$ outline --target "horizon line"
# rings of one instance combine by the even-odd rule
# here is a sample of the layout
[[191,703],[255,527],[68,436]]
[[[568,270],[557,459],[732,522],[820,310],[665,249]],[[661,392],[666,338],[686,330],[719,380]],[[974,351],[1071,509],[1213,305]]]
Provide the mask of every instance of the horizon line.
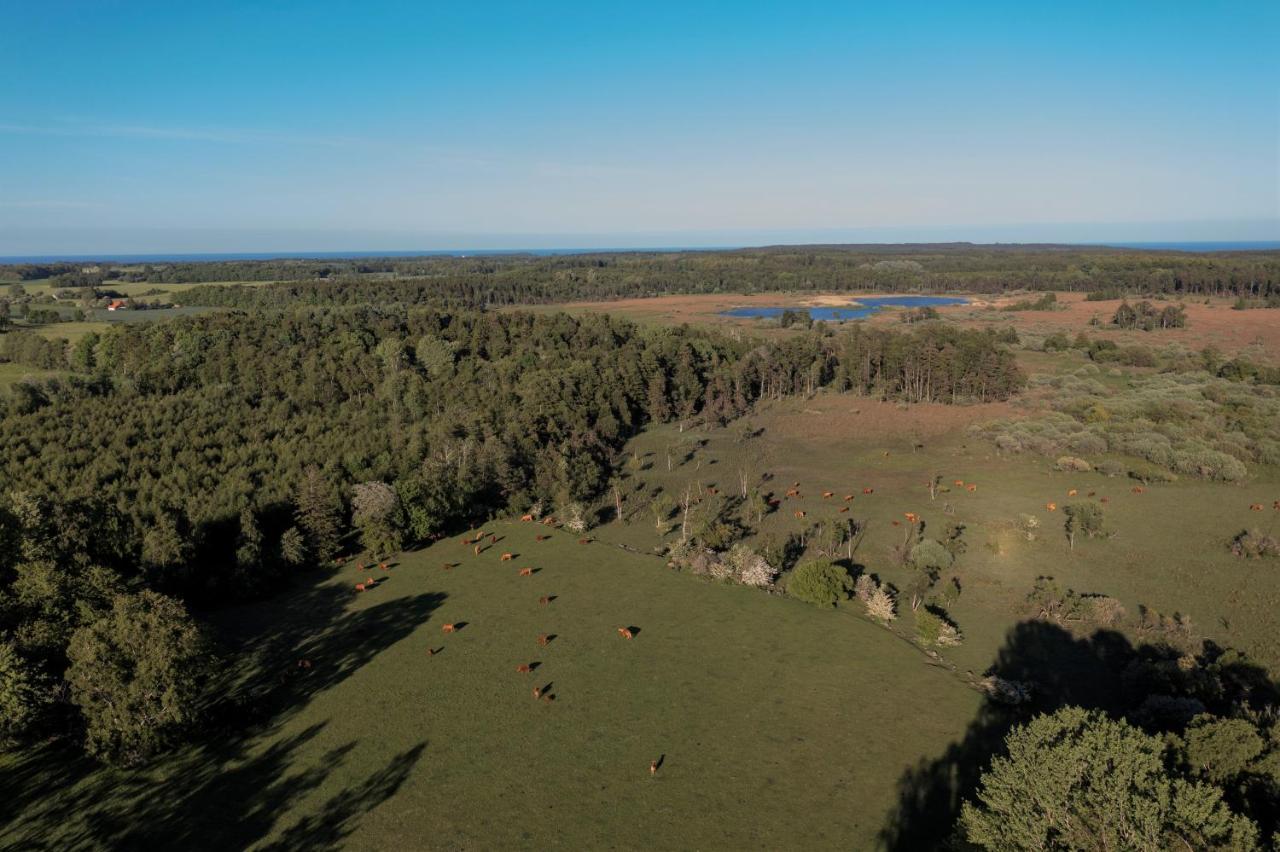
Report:
[[400,259],[435,257],[506,256],[544,256],[589,254],[695,253],[782,249],[860,249],[928,247],[1021,248],[1100,248],[1127,251],[1171,251],[1184,253],[1280,250],[1280,240],[1135,240],[1044,242],[950,240],[945,241],[817,242],[744,244],[662,245],[627,247],[534,247],[369,250],[354,249],[337,251],[295,250],[188,252],[133,252],[123,251],[0,255],[0,265],[85,262],[211,262],[226,261]]

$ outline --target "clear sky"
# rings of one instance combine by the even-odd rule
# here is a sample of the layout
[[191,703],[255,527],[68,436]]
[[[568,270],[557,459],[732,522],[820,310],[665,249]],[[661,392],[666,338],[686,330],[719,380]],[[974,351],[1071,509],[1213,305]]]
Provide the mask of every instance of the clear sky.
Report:
[[1280,239],[1280,2],[919,2],[533,3],[240,0],[153,2],[0,0],[0,254],[734,244],[875,239],[1135,240]]

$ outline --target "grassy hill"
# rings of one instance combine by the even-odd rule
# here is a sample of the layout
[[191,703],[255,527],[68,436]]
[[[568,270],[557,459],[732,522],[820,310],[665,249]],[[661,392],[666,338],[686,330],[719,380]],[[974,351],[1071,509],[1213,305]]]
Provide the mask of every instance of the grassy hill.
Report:
[[[371,591],[356,593],[353,566],[272,600],[219,614],[228,641],[256,650],[256,664],[232,675],[245,687],[260,685],[245,710],[263,716],[255,735],[220,746],[181,752],[146,770],[122,771],[52,760],[38,752],[5,758],[3,794],[19,817],[0,833],[0,845],[31,848],[162,844],[187,848],[302,848],[343,839],[350,848],[582,848],[869,847],[884,826],[905,768],[938,754],[962,734],[981,697],[901,640],[847,611],[827,610],[746,588],[718,586],[668,570],[662,561],[601,542],[581,546],[567,531],[537,543],[540,525],[501,522],[486,527],[501,540],[478,557],[456,538],[398,560]],[[535,684],[555,696],[551,703],[532,699]],[[639,628],[633,641],[618,637],[619,625]],[[460,632],[444,636],[441,625],[463,622]],[[517,665],[537,662],[533,674],[517,674]],[[534,641],[541,632],[555,637],[544,649]]]

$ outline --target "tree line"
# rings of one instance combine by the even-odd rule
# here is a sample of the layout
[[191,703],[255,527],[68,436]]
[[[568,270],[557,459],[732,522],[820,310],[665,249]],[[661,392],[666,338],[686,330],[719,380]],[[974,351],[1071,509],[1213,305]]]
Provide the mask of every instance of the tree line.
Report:
[[184,300],[191,304],[260,307],[293,304],[424,303],[438,299],[471,306],[546,303],[578,299],[607,299],[675,294],[784,291],[903,292],[963,291],[995,294],[1018,289],[1079,291],[1118,297],[1125,294],[1227,296],[1264,301],[1280,296],[1280,251],[1195,253],[1064,246],[990,246],[943,244],[894,246],[799,246],[721,251],[588,253],[540,256],[526,254],[414,258],[238,261],[149,264],[31,264],[0,267],[0,279],[51,280],[60,287],[94,287],[113,280],[163,284],[235,281],[280,283],[263,288],[220,285],[198,288]]

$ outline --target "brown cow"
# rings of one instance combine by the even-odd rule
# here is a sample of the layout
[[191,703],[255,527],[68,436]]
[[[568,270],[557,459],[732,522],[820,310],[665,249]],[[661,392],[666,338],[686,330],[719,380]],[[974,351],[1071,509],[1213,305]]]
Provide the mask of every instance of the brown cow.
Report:
[[503,553],[500,558],[500,561],[504,562],[508,561],[512,561],[514,558],[514,554],[510,553]]
[[861,491],[865,495],[869,495],[873,493],[874,489],[872,488],[865,488]]
[[492,534],[489,536],[491,544],[496,544],[498,540],[498,536],[496,534]]
[[974,484],[970,484],[966,486],[967,491],[971,492],[975,492],[977,490],[977,486]]
[[632,629],[625,627],[618,628],[618,633],[622,638],[627,639],[632,639],[634,635]]
[[1068,490],[1067,495],[1068,497],[1072,497],[1077,496],[1078,492],[1075,488]]
[[304,659],[299,659],[297,664],[299,669],[308,669],[312,668],[312,662],[308,659],[302,658]]
[[555,696],[549,693],[541,697],[543,702],[549,704],[554,700]]
[[794,513],[797,519],[802,519],[806,517],[806,512],[801,510]]
[[656,775],[657,770],[659,761],[655,760],[650,763],[649,769],[651,776]]
[[535,541],[540,542],[550,539],[549,535],[540,534],[535,537]]
[[532,691],[533,697],[537,701],[542,695],[541,689],[538,687],[534,687]]
[[800,497],[800,492],[796,489],[788,489],[785,493],[784,497]]
[[1096,495],[1096,491],[1089,491],[1087,494],[1088,497],[1093,497]]
[[822,494],[823,499],[828,499],[834,496],[834,492],[830,491],[823,491]]
[[907,520],[913,524],[919,520],[919,516],[915,513],[911,512],[907,512],[903,514]]
[[534,519],[532,514],[526,514],[521,516],[520,521],[523,522],[532,522]]
[[358,573],[362,573],[366,570],[362,562],[357,562],[356,567]]
[[355,583],[355,589],[360,592],[366,591],[366,587],[364,583]]
[[1104,496],[1100,498],[1100,502],[1104,504],[1106,504],[1110,502],[1110,498],[1108,496]]
[[549,596],[543,595],[545,596],[540,597],[539,602],[540,605],[548,605],[551,601]]
[[1273,509],[1280,511],[1280,500],[1278,500],[1273,503]]
[[718,489],[715,487],[708,487],[707,492],[713,496],[718,494]]
[[527,664],[520,664],[515,671],[518,673],[527,674],[533,671],[531,665]]
[[548,634],[540,634],[537,638],[537,644],[540,646],[545,647],[549,644],[550,638]]
[[365,579],[365,585],[369,587],[375,585],[374,578],[370,576]]
[[849,511],[849,507],[845,506],[840,508],[839,513],[846,513]]
[[1250,505],[1250,511],[1263,511],[1263,505],[1259,503],[1255,503]]
[[892,526],[896,527],[900,526],[900,522],[896,520],[892,520],[894,521],[891,521]]
[[453,634],[456,630],[456,625],[452,623],[447,623],[442,626],[442,633],[449,634]]
[[848,494],[843,497],[844,502],[848,502],[854,500],[855,496],[852,494]]
[[473,554],[477,556],[482,552],[481,544],[475,544],[473,548]]
[[388,563],[382,561],[379,565],[379,570],[386,572],[389,568]]
[[1046,509],[1051,512],[1056,510],[1056,503],[1050,502],[1045,504]]
[[428,647],[427,652],[427,656],[430,657],[434,656],[436,654],[436,650],[432,647]]
[[577,543],[581,545],[585,545],[590,543],[590,539],[586,538],[580,538]]
[[964,481],[960,479],[956,479],[954,482],[954,487],[962,487],[965,485]]
[[519,576],[524,577],[530,577],[534,574],[532,568],[525,567],[519,570]]
[[548,516],[547,518],[543,519],[541,523],[545,526],[552,526],[556,523],[554,517]]
[[1135,486],[1130,490],[1135,494],[1141,494],[1145,492],[1145,488],[1141,486]]

